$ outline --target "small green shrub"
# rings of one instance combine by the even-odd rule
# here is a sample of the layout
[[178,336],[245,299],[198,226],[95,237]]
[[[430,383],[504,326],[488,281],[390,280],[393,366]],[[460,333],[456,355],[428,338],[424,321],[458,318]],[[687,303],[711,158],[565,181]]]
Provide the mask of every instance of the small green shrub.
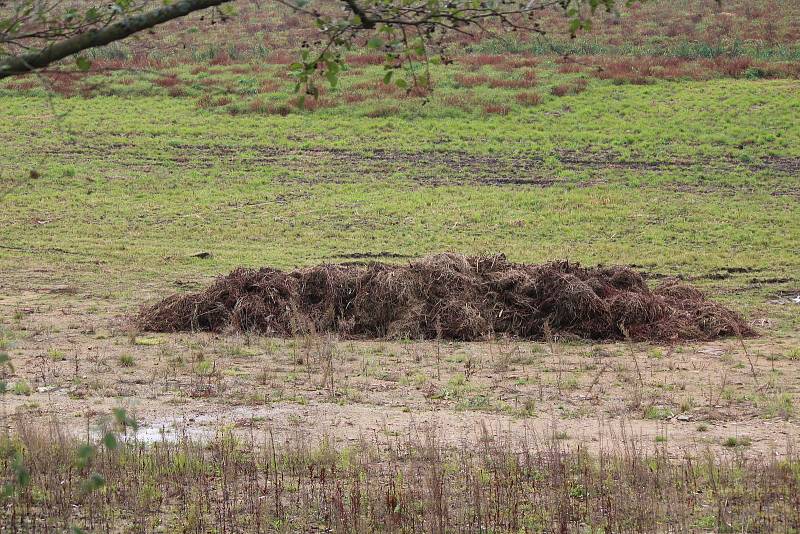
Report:
[[32,393],[32,389],[28,382],[24,380],[18,380],[15,384],[12,390],[14,394],[28,396]]
[[749,80],[762,79],[768,77],[768,72],[760,68],[756,67],[749,67],[744,73],[744,77]]
[[728,437],[723,441],[722,445],[729,448],[740,447],[745,447],[751,445],[751,439],[747,437]]
[[672,411],[669,408],[653,406],[651,406],[645,411],[644,418],[650,420],[664,420],[669,418],[674,415]]

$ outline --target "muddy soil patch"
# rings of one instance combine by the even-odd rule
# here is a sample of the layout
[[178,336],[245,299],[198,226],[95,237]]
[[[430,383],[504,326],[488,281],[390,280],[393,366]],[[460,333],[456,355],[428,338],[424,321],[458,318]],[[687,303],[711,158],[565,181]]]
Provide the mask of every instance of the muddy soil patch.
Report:
[[639,273],[625,266],[585,268],[565,261],[538,265],[510,263],[503,255],[475,257],[444,253],[400,265],[377,263],[366,265],[324,265],[287,272],[270,268],[254,269],[240,268],[218,279],[204,292],[174,295],[141,310],[136,320],[140,328],[151,331],[249,331],[281,336],[331,332],[346,338],[387,338],[481,340],[498,334],[528,339],[547,339],[550,335],[598,340],[708,340],[726,336],[755,334],[735,312],[706,299],[700,291],[675,280],[666,280],[651,290]]
[[[48,153],[53,156],[98,159],[112,158],[118,163],[134,169],[151,169],[169,161],[183,168],[212,168],[218,166],[235,166],[245,172],[253,172],[268,166],[282,169],[288,174],[276,177],[277,181],[292,183],[349,183],[379,167],[384,175],[403,174],[418,183],[433,186],[472,184],[477,185],[549,187],[570,182],[559,175],[560,169],[574,171],[609,171],[662,172],[693,168],[707,172],[769,171],[777,175],[795,176],[800,170],[800,157],[765,156],[757,161],[745,162],[730,155],[650,160],[644,155],[628,157],[610,150],[593,151],[561,150],[545,153],[519,153],[499,155],[479,154],[456,150],[424,150],[415,152],[380,148],[363,151],[326,147],[296,148],[249,144],[228,145],[218,144],[180,144],[160,148],[158,154],[148,156],[143,147],[135,144],[116,143],[105,145],[101,143],[94,146],[67,146]],[[749,192],[751,186],[722,185],[701,187],[681,184],[677,189],[700,193],[729,192]],[[574,183],[580,187],[590,187],[604,181],[599,177]],[[777,195],[796,195],[796,188],[786,187],[772,192]]]

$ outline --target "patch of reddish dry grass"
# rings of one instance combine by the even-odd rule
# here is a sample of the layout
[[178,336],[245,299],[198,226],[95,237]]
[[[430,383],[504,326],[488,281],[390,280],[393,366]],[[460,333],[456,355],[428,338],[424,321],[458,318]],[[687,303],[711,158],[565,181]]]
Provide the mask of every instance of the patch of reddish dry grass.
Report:
[[220,107],[225,107],[233,102],[232,98],[227,96],[215,97],[209,94],[204,94],[197,99],[196,106],[200,109],[205,109],[207,110]]
[[280,90],[282,86],[282,84],[276,80],[272,79],[267,79],[262,82],[259,89],[259,93],[269,93],[276,92]]
[[503,104],[491,103],[489,104],[484,104],[482,108],[483,113],[487,115],[500,115],[504,116],[508,114],[511,110],[510,106]]
[[284,50],[276,50],[269,55],[265,63],[276,65],[288,65],[298,60],[296,55]]
[[461,64],[476,70],[484,66],[493,66],[497,67],[506,65],[507,58],[503,55],[483,54],[476,54],[474,55],[467,55],[457,58],[457,61]]
[[533,92],[521,92],[516,95],[515,99],[520,105],[528,107],[538,106],[542,102],[542,98],[540,94]]
[[28,79],[22,79],[9,82],[6,86],[7,89],[14,91],[26,91],[36,87],[41,83],[34,79]]
[[490,79],[487,75],[472,75],[458,74],[454,76],[454,79],[459,86],[467,88],[471,88],[487,84]]
[[558,73],[565,74],[578,73],[583,71],[584,67],[580,65],[573,62],[568,62],[560,65],[557,70]]
[[154,85],[156,85],[165,88],[172,88],[182,83],[176,74],[167,74],[158,79],[153,81]]
[[360,66],[381,65],[385,63],[385,56],[382,54],[365,54],[363,55],[357,55],[349,56],[346,61],[348,65],[356,66]]

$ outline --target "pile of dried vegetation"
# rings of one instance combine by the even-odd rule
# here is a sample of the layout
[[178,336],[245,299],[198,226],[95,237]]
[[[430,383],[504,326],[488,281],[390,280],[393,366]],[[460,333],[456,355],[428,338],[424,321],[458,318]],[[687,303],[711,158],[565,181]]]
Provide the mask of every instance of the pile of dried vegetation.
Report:
[[248,331],[280,336],[330,332],[346,338],[391,338],[477,340],[500,334],[529,339],[544,339],[551,335],[599,340],[631,339],[636,341],[707,340],[725,336],[753,336],[753,330],[734,312],[705,298],[699,290],[674,280],[667,280],[651,290],[640,274],[625,266],[585,268],[567,261],[536,265],[510,263],[503,255],[476,257],[448,253],[433,255],[406,264],[324,265],[287,272],[270,268],[254,269],[240,268],[218,279],[204,292],[174,295],[141,311],[137,325],[149,331]]

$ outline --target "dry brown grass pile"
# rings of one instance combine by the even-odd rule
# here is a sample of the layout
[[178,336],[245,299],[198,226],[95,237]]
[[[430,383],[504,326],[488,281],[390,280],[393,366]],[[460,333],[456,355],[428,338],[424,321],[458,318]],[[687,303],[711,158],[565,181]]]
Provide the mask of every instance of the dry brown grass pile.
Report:
[[538,340],[553,335],[599,340],[631,339],[637,341],[707,340],[727,336],[753,336],[753,332],[737,313],[707,300],[699,290],[671,279],[651,290],[638,272],[626,267],[585,268],[567,261],[536,265],[510,263],[503,255],[475,257],[447,253],[434,255],[402,265],[324,265],[287,272],[266,268],[257,270],[240,268],[216,280],[207,290],[192,294],[176,294],[142,310],[136,321],[141,328],[152,331],[247,331],[284,336],[332,332],[346,338],[388,338],[481,340],[498,334]]

